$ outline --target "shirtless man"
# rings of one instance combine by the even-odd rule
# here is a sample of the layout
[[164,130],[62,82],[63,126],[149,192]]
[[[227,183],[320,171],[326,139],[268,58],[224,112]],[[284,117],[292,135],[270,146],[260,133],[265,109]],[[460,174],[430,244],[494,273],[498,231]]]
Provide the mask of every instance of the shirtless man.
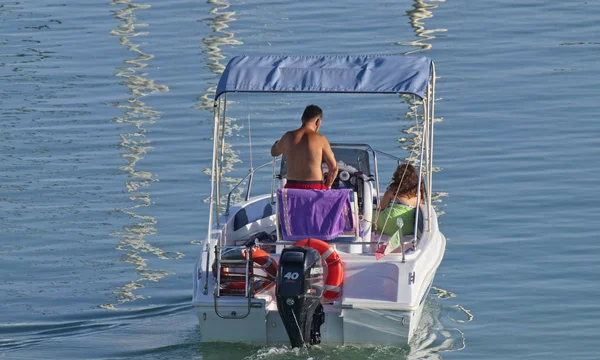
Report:
[[[283,135],[281,139],[275,142],[271,149],[271,156],[277,156],[285,153],[287,161],[287,179],[286,188],[322,190],[330,189],[337,175],[338,170],[337,163],[328,141],[323,135],[317,133],[322,121],[323,112],[317,105],[310,105],[306,107],[302,116],[302,126],[295,130],[287,132]],[[323,177],[322,164],[323,160],[327,165],[328,169],[327,178],[323,184]]]

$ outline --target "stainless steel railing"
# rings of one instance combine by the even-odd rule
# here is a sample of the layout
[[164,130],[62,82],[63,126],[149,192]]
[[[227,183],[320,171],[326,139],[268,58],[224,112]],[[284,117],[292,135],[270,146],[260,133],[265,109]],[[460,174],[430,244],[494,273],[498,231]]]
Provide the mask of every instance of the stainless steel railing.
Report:
[[253,169],[249,169],[249,172],[230,190],[227,196],[227,199],[225,211],[224,215],[228,216],[231,203],[231,198],[233,194],[240,186],[244,181],[248,180],[247,185],[245,197],[244,197],[246,202],[250,198],[250,194],[253,180],[255,172],[271,164],[274,164],[277,160],[277,158],[273,158],[273,159]]

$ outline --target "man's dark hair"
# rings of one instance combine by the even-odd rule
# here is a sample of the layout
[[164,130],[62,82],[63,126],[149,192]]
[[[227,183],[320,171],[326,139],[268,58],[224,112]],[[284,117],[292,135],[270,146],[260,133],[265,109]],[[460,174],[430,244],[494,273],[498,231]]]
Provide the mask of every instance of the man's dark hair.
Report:
[[322,116],[323,112],[321,108],[315,105],[310,104],[306,107],[302,116],[302,122],[305,123],[314,121],[318,116]]

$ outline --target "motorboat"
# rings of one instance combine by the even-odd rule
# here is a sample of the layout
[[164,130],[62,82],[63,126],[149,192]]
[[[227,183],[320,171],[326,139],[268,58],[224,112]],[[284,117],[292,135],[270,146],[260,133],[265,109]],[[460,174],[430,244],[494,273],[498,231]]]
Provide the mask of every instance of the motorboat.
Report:
[[[244,342],[261,345],[289,344],[293,347],[327,344],[383,345],[402,346],[409,344],[419,324],[427,296],[445,251],[446,239],[439,229],[437,216],[432,201],[433,146],[435,86],[435,69],[433,61],[427,57],[400,55],[297,56],[263,55],[232,57],[221,76],[214,99],[214,125],[208,222],[208,230],[194,269],[192,304],[198,316],[202,342]],[[381,158],[392,159],[396,166],[404,159],[360,143],[332,143],[331,147],[338,162],[339,172],[330,191],[286,189],[287,162],[284,155],[253,168],[233,188],[222,185],[223,157],[228,93],[271,93],[405,94],[414,99],[419,110],[420,136],[415,164],[424,193],[419,193],[413,230],[410,234],[402,234],[402,224],[398,223],[398,231],[390,236],[378,233],[373,225],[385,187],[380,185]],[[257,171],[270,171],[270,191],[262,194],[250,195]],[[386,180],[396,167],[384,170]],[[243,192],[238,201],[231,195]]]

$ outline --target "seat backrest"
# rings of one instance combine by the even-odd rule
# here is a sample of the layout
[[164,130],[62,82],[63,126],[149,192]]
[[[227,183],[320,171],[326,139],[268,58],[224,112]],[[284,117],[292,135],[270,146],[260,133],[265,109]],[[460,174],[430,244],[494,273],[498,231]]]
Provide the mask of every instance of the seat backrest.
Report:
[[233,230],[236,231],[243,227],[249,223],[247,212],[245,208],[241,208],[235,215],[233,221]]
[[328,190],[278,189],[277,194],[277,202],[278,222],[281,227],[281,239],[295,241],[310,237],[325,240],[332,240],[349,233],[354,237],[357,232],[357,213],[354,208],[353,193],[350,189]]
[[235,214],[233,218],[233,231],[237,231],[254,222],[258,220],[266,218],[274,214],[273,208],[269,202],[261,209],[262,203],[251,203],[245,207],[238,210]]

